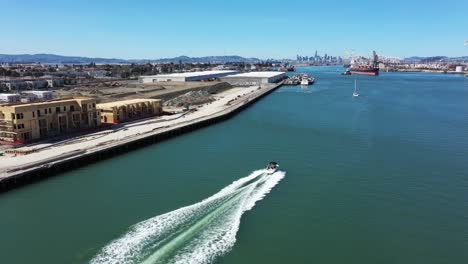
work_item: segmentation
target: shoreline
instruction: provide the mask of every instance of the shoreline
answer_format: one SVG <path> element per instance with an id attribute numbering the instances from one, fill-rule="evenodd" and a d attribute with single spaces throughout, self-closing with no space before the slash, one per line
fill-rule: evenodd
<path id="1" fill-rule="evenodd" d="M 468 75 L 468 71 L 456 72 L 458 71 L 449 71 L 430 69 L 392 69 L 387 71 L 387 69 L 385 68 L 381 68 L 380 71 L 381 73 L 385 72 L 392 73 L 390 72 L 397 73 L 399 72 L 404 73 L 432 73 L 449 74 L 453 74 Z M 343 65 L 297 65 L 298 68 L 305 67 L 335 67 L 339 66 L 341 67 Z M 345 68 L 347 67 L 342 67 Z"/>
<path id="2" fill-rule="evenodd" d="M 10 162 L 0 167 L 0 193 L 6 192 L 25 185 L 40 181 L 59 174 L 76 168 L 85 166 L 150 145 L 227 120 L 234 116 L 283 85 L 282 81 L 278 84 L 272 84 L 266 87 L 258 88 L 258 86 L 246 88 L 236 88 L 217 95 L 216 106 L 203 106 L 194 112 L 181 114 L 175 118 L 169 119 L 155 118 L 124 124 L 115 131 L 102 131 L 86 135 L 91 139 L 73 138 L 69 139 L 71 143 L 66 141 L 48 146 L 39 146 L 40 151 L 27 155 L 16 157 L 0 157 L 4 159 L 11 158 Z M 28 157 L 35 160 L 27 163 Z M 22 149 L 28 150 L 28 145 Z M 108 141 L 103 139 L 109 137 Z"/>
<path id="3" fill-rule="evenodd" d="M 463 75 L 468 74 L 468 71 L 461 72 L 451 71 L 436 70 L 420 69 L 413 69 L 403 70 L 399 69 L 401 70 L 392 70 L 388 71 L 384 70 L 380 70 L 383 72 L 397 72 L 408 73 L 406 72 L 412 73 L 410 72 L 419 73 L 430 73 L 449 74 L 458 74 Z"/>

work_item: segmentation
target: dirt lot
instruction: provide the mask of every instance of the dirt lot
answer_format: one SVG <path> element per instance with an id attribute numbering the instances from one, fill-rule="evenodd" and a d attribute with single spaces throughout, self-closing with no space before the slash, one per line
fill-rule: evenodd
<path id="1" fill-rule="evenodd" d="M 170 82 L 158 83 L 142 84 L 137 81 L 121 81 L 89 86 L 83 86 L 70 89 L 66 88 L 55 91 L 55 96 L 60 98 L 67 97 L 78 96 L 93 97 L 97 98 L 99 103 L 115 101 L 120 100 L 140 98 L 151 98 L 168 100 L 190 91 L 204 90 L 210 93 L 218 93 L 228 89 L 232 88 L 229 84 L 217 81 L 209 82 Z"/>

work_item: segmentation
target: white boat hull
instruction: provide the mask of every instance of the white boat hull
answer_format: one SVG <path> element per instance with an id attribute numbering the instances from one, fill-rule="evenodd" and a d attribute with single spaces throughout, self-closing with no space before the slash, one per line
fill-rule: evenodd
<path id="1" fill-rule="evenodd" d="M 279 166 L 276 162 L 271 162 L 267 167 L 265 170 L 265 172 L 268 176 L 269 175 L 273 174 L 278 170 Z"/>

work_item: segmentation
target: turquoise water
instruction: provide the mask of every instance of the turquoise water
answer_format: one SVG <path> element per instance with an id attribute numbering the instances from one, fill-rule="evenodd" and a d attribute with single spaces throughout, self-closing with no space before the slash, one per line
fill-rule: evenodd
<path id="1" fill-rule="evenodd" d="M 222 263 L 468 263 L 468 142 L 468 79 L 461 76 L 411 73 L 382 73 L 380 77 L 340 76 L 341 67 L 300 68 L 316 77 L 317 83 L 305 89 L 298 87 L 283 87 L 229 121 L 74 171 L 0 196 L 0 252 L 2 263 L 105 263 L 105 257 L 118 258 L 128 263 L 169 262 L 186 258 Z M 287 173 L 270 178 L 255 172 L 271 160 L 277 160 Z M 352 98 L 355 77 L 362 97 Z M 136 246 L 127 248 L 131 240 Z"/>

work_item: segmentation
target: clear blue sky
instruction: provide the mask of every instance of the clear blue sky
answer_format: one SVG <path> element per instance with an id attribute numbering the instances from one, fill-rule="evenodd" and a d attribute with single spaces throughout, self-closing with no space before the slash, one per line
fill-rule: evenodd
<path id="1" fill-rule="evenodd" d="M 369 0 L 324 1 L 300 0 L 279 1 L 275 0 L 184 0 L 124 0 L 104 1 L 26 0 L 22 1 L 0 0 L 2 23 L 2 31 L 0 39 L 0 52 L 5 54 L 42 53 L 96 57 L 108 57 L 145 59 L 178 56 L 235 55 L 264 58 L 294 58 L 296 54 L 313 55 L 316 49 L 321 54 L 344 55 L 346 50 L 364 54 L 369 53 L 374 49 L 383 55 L 404 57 L 414 55 L 423 56 L 442 55 L 455 56 L 468 55 L 468 46 L 463 46 L 463 41 L 468 39 L 468 0 L 395 0 L 391 1 Z"/>

